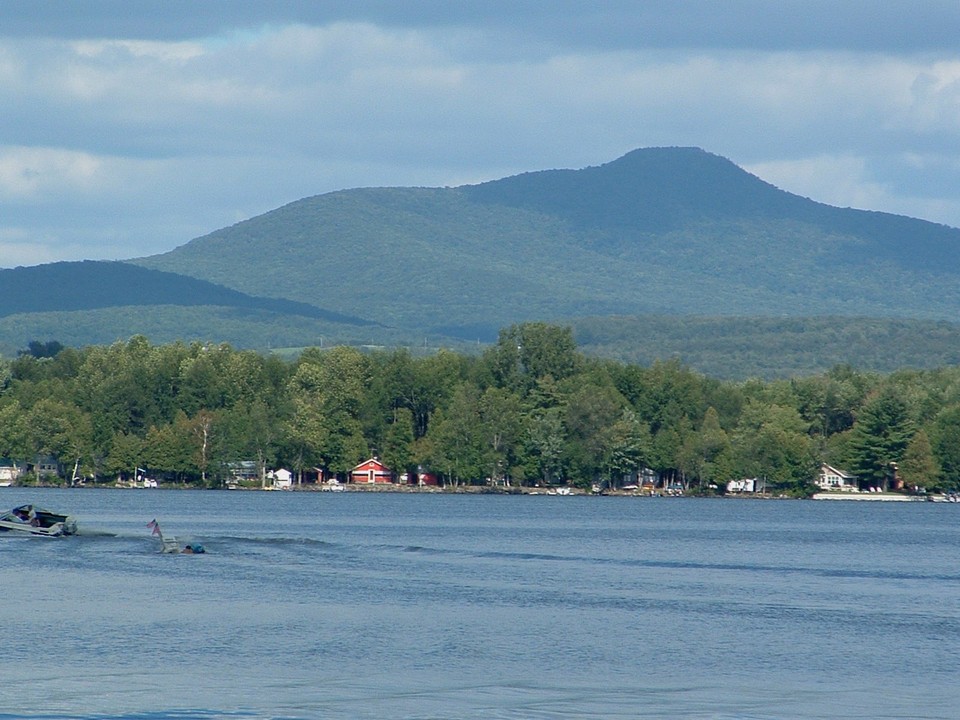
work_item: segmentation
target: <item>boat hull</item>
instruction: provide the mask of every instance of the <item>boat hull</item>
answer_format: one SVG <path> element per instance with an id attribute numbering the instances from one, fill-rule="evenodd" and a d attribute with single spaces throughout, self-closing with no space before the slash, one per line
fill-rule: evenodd
<path id="1" fill-rule="evenodd" d="M 54 537 L 77 534 L 77 521 L 71 516 L 54 512 L 30 505 L 24 505 L 0 515 L 0 532 L 11 532 L 29 535 Z"/>

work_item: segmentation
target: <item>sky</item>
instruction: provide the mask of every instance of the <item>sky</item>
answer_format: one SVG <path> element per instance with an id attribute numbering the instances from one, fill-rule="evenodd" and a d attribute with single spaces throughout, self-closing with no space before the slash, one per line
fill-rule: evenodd
<path id="1" fill-rule="evenodd" d="M 696 146 L 725 157 L 783 189 L 833 205 L 897 213 L 960 227 L 960 3 L 955 0 L 258 0 L 0 0 L 0 268 L 82 259 L 125 259 L 166 252 L 190 240 L 301 198 L 347 188 L 387 186 L 458 186 L 535 170 L 600 165 L 639 147 Z"/>

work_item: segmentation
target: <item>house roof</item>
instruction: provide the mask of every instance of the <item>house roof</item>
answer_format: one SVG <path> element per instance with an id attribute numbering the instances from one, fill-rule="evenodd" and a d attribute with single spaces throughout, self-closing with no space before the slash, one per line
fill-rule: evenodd
<path id="1" fill-rule="evenodd" d="M 831 474 L 848 479 L 854 479 L 856 476 L 845 471 L 836 468 L 825 463 L 821 465 L 821 474 Z"/>
<path id="2" fill-rule="evenodd" d="M 386 471 L 389 469 L 377 458 L 371 458 L 355 466 L 351 471 L 368 470 L 372 468 L 379 469 Z"/>

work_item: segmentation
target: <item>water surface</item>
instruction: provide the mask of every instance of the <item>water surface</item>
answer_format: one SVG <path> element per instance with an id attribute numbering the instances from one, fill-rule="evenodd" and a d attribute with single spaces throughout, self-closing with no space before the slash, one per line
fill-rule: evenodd
<path id="1" fill-rule="evenodd" d="M 0 624 L 7 638 L 0 674 L 0 718 L 157 719 L 284 718 L 747 718 L 956 718 L 960 697 L 956 681 L 960 652 L 960 507 L 944 504 L 327 493 L 289 493 L 7 488 L 0 490 L 0 508 L 30 502 L 76 514 L 82 534 L 62 539 L 0 537 Z M 183 541 L 202 542 L 206 555 L 163 556 L 145 524 L 154 518 Z"/>

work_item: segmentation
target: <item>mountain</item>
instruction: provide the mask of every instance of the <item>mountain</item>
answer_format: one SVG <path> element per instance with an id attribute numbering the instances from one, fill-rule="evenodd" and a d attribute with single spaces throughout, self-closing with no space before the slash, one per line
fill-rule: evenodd
<path id="1" fill-rule="evenodd" d="M 35 338 L 54 338 L 67 345 L 103 344 L 145 333 L 154 342 L 171 342 L 178 339 L 229 342 L 240 347 L 274 347 L 289 344 L 317 344 L 325 336 L 360 341 L 383 328 L 369 320 L 340 314 L 301 302 L 275 298 L 258 297 L 190 277 L 136 266 L 128 263 L 84 261 L 55 263 L 0 271 L 0 355 L 11 355 Z"/>
<path id="2" fill-rule="evenodd" d="M 793 347 L 819 357 L 856 359 L 857 324 L 874 323 L 883 363 L 904 355 L 888 344 L 921 338 L 937 321 L 953 321 L 960 310 L 960 230 L 903 216 L 828 206 L 778 189 L 723 158 L 696 148 L 640 148 L 600 166 L 531 172 L 484 183 L 451 188 L 360 188 L 309 197 L 193 240 L 169 252 L 122 263 L 67 263 L 0 271 L 5 297 L 0 302 L 0 351 L 46 337 L 77 345 L 143 333 L 156 343 L 175 338 L 229 341 L 243 348 L 340 342 L 412 345 L 492 340 L 502 326 L 531 319 L 568 323 L 596 350 L 624 357 L 643 356 L 660 342 L 666 355 L 714 356 L 735 341 L 760 353 L 776 353 L 769 336 L 783 325 L 761 319 L 828 318 L 809 322 L 814 334 L 794 335 Z M 951 332 L 939 332 L 942 340 L 936 349 L 913 343 L 913 366 L 950 356 Z M 697 342 L 697 332 L 729 339 L 707 348 Z M 670 332 L 670 317 L 685 330 Z"/>
<path id="3" fill-rule="evenodd" d="M 598 231 L 615 236 L 635 237 L 645 234 L 667 234 L 703 224 L 734 223 L 747 220 L 773 223 L 792 222 L 805 224 L 813 235 L 820 233 L 837 238 L 862 239 L 864 243 L 848 242 L 826 257 L 827 261 L 856 264 L 872 260 L 885 260 L 925 272 L 960 271 L 960 230 L 919 220 L 885 213 L 831 207 L 781 190 L 744 171 L 730 161 L 696 148 L 656 148 L 634 151 L 613 162 L 579 171 L 566 170 L 529 173 L 463 189 L 473 199 L 480 202 L 534 210 L 565 219 L 589 235 Z"/>
<path id="4" fill-rule="evenodd" d="M 761 317 L 724 318 L 691 316 L 657 316 L 627 317 L 611 316 L 600 318 L 577 318 L 570 323 L 579 347 L 586 354 L 647 366 L 657 360 L 676 359 L 699 372 L 717 379 L 738 380 L 749 378 L 770 379 L 815 375 L 840 365 L 849 365 L 861 370 L 888 373 L 902 369 L 931 369 L 960 365 L 960 325 L 944 321 L 883 319 L 858 317 L 779 318 Z"/>
<path id="5" fill-rule="evenodd" d="M 353 325 L 373 325 L 373 322 L 328 311 L 306 303 L 274 298 L 255 297 L 242 292 L 179 274 L 154 270 L 120 262 L 84 261 L 51 263 L 39 266 L 0 270 L 0 287 L 5 288 L 0 300 L 0 317 L 22 313 L 90 310 L 115 307 L 140 306 L 220 306 L 238 309 L 266 311 L 283 315 L 300 316 Z"/>
<path id="6" fill-rule="evenodd" d="M 831 207 L 780 190 L 718 156 L 693 148 L 640 149 L 596 168 L 533 172 L 477 185 L 454 188 L 372 188 L 341 191 L 304 199 L 194 240 L 170 252 L 134 261 L 143 266 L 186 274 L 238 289 L 257 283 L 273 295 L 315 304 L 413 331 L 484 338 L 505 324 L 531 318 L 554 320 L 583 316 L 660 314 L 914 317 L 951 320 L 960 308 L 960 230 L 902 216 Z"/>

